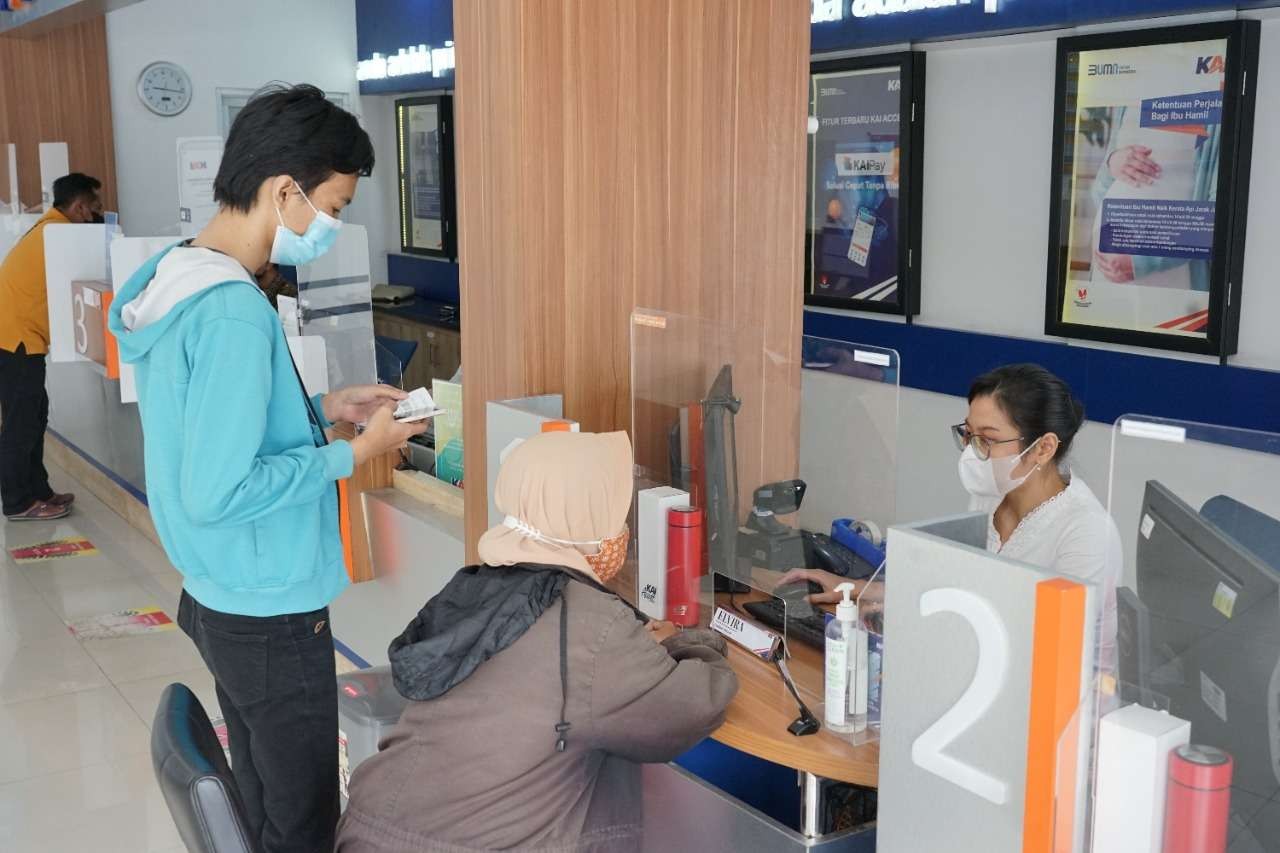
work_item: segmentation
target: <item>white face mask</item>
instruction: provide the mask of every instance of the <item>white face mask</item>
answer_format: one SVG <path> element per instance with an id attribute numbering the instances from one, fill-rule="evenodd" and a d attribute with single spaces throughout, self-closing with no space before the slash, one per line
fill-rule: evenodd
<path id="1" fill-rule="evenodd" d="M 1015 479 L 1011 475 L 1024 455 L 1038 444 L 1039 439 L 1018 455 L 983 460 L 979 458 L 971 445 L 966 447 L 959 460 L 959 476 L 963 486 L 972 496 L 987 498 L 1002 498 L 1022 485 L 1040 466 L 1038 465 L 1021 477 Z"/>

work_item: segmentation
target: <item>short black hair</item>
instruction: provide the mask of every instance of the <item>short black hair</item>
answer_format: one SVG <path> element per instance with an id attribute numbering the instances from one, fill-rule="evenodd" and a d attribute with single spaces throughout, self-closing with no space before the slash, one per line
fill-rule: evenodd
<path id="1" fill-rule="evenodd" d="M 231 127 L 214 184 L 214 199 L 223 206 L 244 212 L 252 208 L 262 182 L 274 176 L 287 175 L 295 180 L 304 192 L 310 191 L 336 173 L 369 176 L 374 168 L 374 152 L 369 136 L 353 115 L 327 100 L 323 92 L 313 85 L 301 84 L 296 86 L 272 85 L 257 92 L 240 111 Z"/>
<path id="2" fill-rule="evenodd" d="M 977 378 L 970 387 L 968 398 L 970 403 L 980 397 L 991 396 L 1004 413 L 1011 419 L 1022 437 L 1024 447 L 1046 434 L 1053 433 L 1059 438 L 1059 446 L 1054 458 L 1059 461 L 1065 458 L 1085 417 L 1085 408 L 1064 381 L 1043 367 L 1033 364 L 1015 364 L 997 368 Z"/>
<path id="3" fill-rule="evenodd" d="M 101 187 L 101 182 L 93 177 L 82 173 L 74 172 L 54 180 L 52 205 L 60 210 L 64 210 L 76 201 L 86 197 L 93 199 Z"/>

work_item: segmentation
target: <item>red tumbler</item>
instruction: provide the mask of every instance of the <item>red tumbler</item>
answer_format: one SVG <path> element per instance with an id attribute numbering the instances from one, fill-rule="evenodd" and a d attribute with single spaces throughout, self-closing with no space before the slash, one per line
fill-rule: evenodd
<path id="1" fill-rule="evenodd" d="M 1230 788 L 1233 775 L 1233 759 L 1228 753 L 1210 746 L 1188 744 L 1176 748 L 1170 755 L 1163 847 L 1163 853 L 1225 853 L 1228 839 Z"/>
<path id="2" fill-rule="evenodd" d="M 667 551 L 667 592 L 666 615 L 668 620 L 681 627 L 693 627 L 699 623 L 699 594 L 701 569 L 703 564 L 704 514 L 700 507 L 671 507 L 668 512 Z"/>

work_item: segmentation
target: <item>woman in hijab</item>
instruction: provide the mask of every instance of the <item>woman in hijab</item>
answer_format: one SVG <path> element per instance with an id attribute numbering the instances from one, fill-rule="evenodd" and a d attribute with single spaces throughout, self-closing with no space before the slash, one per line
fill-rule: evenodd
<path id="1" fill-rule="evenodd" d="M 514 449 L 498 475 L 494 500 L 507 519 L 479 540 L 480 565 L 462 569 L 390 646 L 390 659 L 397 690 L 412 701 L 379 753 L 358 767 L 350 787 L 350 803 L 339 827 L 337 853 L 393 853 L 519 849 L 525 851 L 624 851 L 638 849 L 642 823 L 639 763 L 670 761 L 715 731 L 738 687 L 718 634 L 650 623 L 606 588 L 626 559 L 633 456 L 626 433 L 582 434 L 556 432 L 536 436 Z"/>

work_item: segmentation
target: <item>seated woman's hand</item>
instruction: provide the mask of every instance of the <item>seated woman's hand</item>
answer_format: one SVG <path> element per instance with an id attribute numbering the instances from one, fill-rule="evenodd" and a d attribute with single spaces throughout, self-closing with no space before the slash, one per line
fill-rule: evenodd
<path id="1" fill-rule="evenodd" d="M 645 628 L 649 635 L 655 642 L 660 643 L 680 632 L 679 628 L 670 621 L 652 620 L 645 624 Z"/>
<path id="2" fill-rule="evenodd" d="M 776 590 L 787 585 L 809 581 L 817 584 L 822 587 L 822 591 L 809 596 L 810 603 L 816 605 L 836 605 L 842 600 L 842 594 L 835 589 L 840 583 L 851 583 L 854 588 L 851 598 L 856 600 L 861 594 L 865 600 L 883 602 L 883 583 L 879 581 L 871 583 L 865 580 L 851 580 L 823 570 L 811 569 L 794 569 L 784 574 L 774 589 L 776 595 Z"/>
<path id="3" fill-rule="evenodd" d="M 837 604 L 841 598 L 841 594 L 836 591 L 836 586 L 846 581 L 846 579 L 825 570 L 811 569 L 793 569 L 783 575 L 774 588 L 774 594 L 782 587 L 798 583 L 813 582 L 822 587 L 822 591 L 809 596 L 809 602 L 816 605 L 823 604 Z"/>

